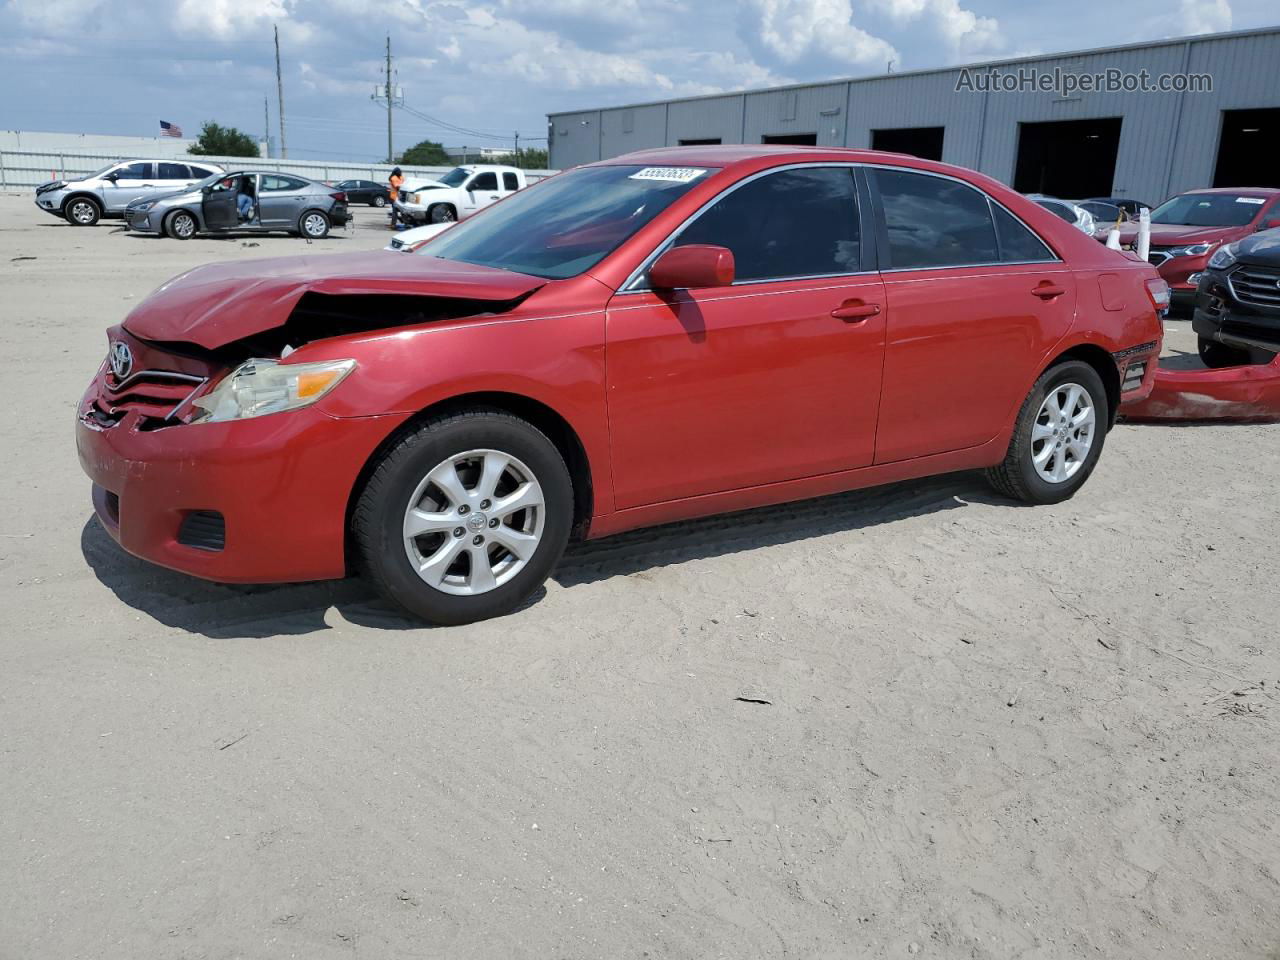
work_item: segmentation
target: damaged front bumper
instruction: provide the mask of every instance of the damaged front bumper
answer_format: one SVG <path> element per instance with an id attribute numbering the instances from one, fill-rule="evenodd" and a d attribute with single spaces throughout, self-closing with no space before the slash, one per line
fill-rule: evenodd
<path id="1" fill-rule="evenodd" d="M 345 576 L 346 508 L 364 465 L 404 415 L 344 418 L 327 414 L 317 407 L 221 423 L 156 425 L 156 418 L 129 404 L 120 418 L 103 418 L 106 370 L 96 376 L 80 405 L 75 433 L 80 464 L 93 483 L 93 507 L 104 528 L 130 554 L 159 565 L 213 581 L 257 583 L 330 579 Z"/>

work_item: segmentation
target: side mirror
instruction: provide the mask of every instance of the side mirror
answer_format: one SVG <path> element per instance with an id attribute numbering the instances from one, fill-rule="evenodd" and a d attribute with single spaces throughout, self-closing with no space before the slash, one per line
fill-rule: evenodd
<path id="1" fill-rule="evenodd" d="M 212 187 L 208 186 L 201 187 L 201 193 L 205 196 L 211 195 L 212 191 Z"/>
<path id="2" fill-rule="evenodd" d="M 103 179 L 113 183 L 119 179 L 119 172 L 114 171 L 104 176 Z"/>
<path id="3" fill-rule="evenodd" d="M 661 255 L 648 271 L 648 278 L 651 285 L 658 289 L 690 289 L 729 286 L 735 281 L 735 263 L 732 251 L 722 246 L 700 244 L 672 247 Z"/>

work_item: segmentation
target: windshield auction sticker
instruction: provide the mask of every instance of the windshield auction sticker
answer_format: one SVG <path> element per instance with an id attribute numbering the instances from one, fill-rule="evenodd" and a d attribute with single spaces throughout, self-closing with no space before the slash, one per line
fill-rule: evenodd
<path id="1" fill-rule="evenodd" d="M 629 179 L 662 181 L 684 183 L 690 182 L 705 174 L 707 169 L 676 167 L 646 167 L 631 175 Z"/>

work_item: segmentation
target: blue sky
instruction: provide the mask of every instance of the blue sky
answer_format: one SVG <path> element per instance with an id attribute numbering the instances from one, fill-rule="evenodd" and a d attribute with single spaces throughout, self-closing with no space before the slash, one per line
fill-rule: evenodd
<path id="1" fill-rule="evenodd" d="M 264 97 L 269 99 L 273 137 L 276 131 L 273 23 L 280 25 L 289 154 L 295 158 L 372 160 L 385 155 L 385 112 L 369 99 L 382 74 L 385 35 L 391 32 L 396 75 L 407 105 L 436 121 L 396 112 L 396 150 L 428 137 L 452 145 L 499 145 L 518 129 L 526 143 L 545 137 L 547 112 L 810 80 L 882 73 L 890 60 L 900 70 L 1276 24 L 1275 0 L 1127 0 L 1119 17 L 1115 0 L 1081 0 L 1050 4 L 1005 0 L 379 0 L 3 0 L 0 9 L 0 128 L 152 136 L 162 118 L 193 132 L 207 119 L 262 135 Z"/>

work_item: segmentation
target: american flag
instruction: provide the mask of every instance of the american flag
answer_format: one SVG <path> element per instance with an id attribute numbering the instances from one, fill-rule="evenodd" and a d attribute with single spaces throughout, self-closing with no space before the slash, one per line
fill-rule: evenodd
<path id="1" fill-rule="evenodd" d="M 181 138 L 183 135 L 182 129 L 177 125 L 162 120 L 159 121 L 160 129 L 160 135 L 170 137 Z"/>

